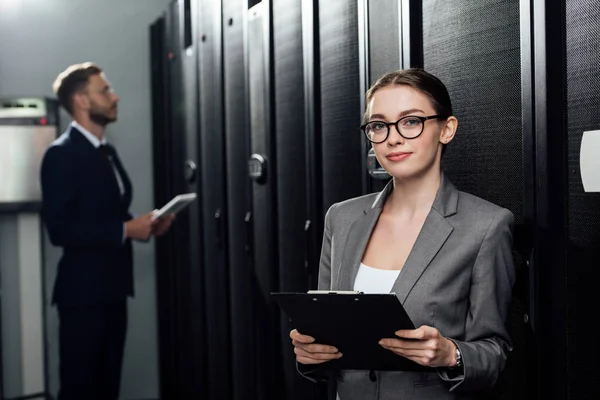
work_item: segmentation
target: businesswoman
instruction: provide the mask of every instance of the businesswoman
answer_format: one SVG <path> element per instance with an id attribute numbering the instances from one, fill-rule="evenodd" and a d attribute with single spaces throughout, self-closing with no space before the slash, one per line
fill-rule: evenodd
<path id="1" fill-rule="evenodd" d="M 367 91 L 365 119 L 361 129 L 371 143 L 380 164 L 393 178 L 382 192 L 348 200 L 331 206 L 326 215 L 319 275 L 319 290 L 357 290 L 366 293 L 395 293 L 418 329 L 397 331 L 395 338 L 382 338 L 379 344 L 390 352 L 431 368 L 430 372 L 374 371 L 347 370 L 336 373 L 338 398 L 342 400 L 391 399 L 467 399 L 494 385 L 504 366 L 511 344 L 505 325 L 515 274 L 511 253 L 513 216 L 511 212 L 474 196 L 457 190 L 442 172 L 441 164 L 443 149 L 455 136 L 459 122 L 453 115 L 450 97 L 443 83 L 432 75 L 420 69 L 410 69 L 386 74 Z M 320 379 L 318 365 L 344 356 L 339 350 L 294 330 L 290 333 L 300 372 L 310 379 Z"/>

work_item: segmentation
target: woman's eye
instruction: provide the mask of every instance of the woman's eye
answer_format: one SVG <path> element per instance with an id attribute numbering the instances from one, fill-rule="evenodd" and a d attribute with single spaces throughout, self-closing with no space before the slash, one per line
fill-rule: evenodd
<path id="1" fill-rule="evenodd" d="M 420 125 L 421 122 L 420 119 L 416 118 L 408 118 L 402 121 L 402 125 L 407 127 L 411 127 Z"/>
<path id="2" fill-rule="evenodd" d="M 379 122 L 375 122 L 371 124 L 371 130 L 377 131 L 384 130 L 386 127 L 387 126 L 383 123 Z"/>

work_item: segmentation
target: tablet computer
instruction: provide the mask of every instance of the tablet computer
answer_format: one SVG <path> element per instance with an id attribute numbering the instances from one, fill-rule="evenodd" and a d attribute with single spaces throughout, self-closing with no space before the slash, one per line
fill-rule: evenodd
<path id="1" fill-rule="evenodd" d="M 272 293 L 273 298 L 290 320 L 293 327 L 301 333 L 315 338 L 315 343 L 335 346 L 344 355 L 339 359 L 330 362 L 333 369 L 381 370 L 431 371 L 431 368 L 425 367 L 381 347 L 378 343 L 382 338 L 397 338 L 394 333 L 401 329 L 416 329 L 413 323 L 395 294 L 363 294 L 359 292 L 311 291 L 307 293 Z"/>
<path id="2" fill-rule="evenodd" d="M 189 193 L 175 196 L 175 197 L 159 210 L 155 211 L 153 215 L 153 220 L 162 219 L 172 214 L 175 214 L 183 209 L 196 200 L 196 193 Z"/>

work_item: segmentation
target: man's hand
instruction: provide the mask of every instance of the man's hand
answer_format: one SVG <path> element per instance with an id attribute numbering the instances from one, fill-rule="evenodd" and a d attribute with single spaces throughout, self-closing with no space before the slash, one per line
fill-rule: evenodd
<path id="1" fill-rule="evenodd" d="M 152 227 L 153 223 L 152 218 L 153 213 L 148 213 L 131 220 L 130 220 L 125 223 L 125 236 L 128 238 L 137 240 L 142 241 L 148 241 L 152 233 Z"/>
<path id="2" fill-rule="evenodd" d="M 152 234 L 159 237 L 167 233 L 171 226 L 173 222 L 175 218 L 176 217 L 172 214 L 160 220 L 158 219 L 153 222 L 152 229 Z"/>
<path id="3" fill-rule="evenodd" d="M 424 366 L 431 367 L 452 367 L 456 365 L 456 357 L 455 355 L 456 345 L 450 340 L 441 335 L 439 331 L 435 328 L 427 326 L 423 326 L 414 330 L 400 330 L 395 333 L 400 339 L 383 339 L 378 343 L 384 348 Z"/>

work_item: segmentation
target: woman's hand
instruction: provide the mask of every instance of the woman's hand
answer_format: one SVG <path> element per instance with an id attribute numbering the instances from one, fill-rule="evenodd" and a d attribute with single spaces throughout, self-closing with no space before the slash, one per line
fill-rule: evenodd
<path id="1" fill-rule="evenodd" d="M 452 367 L 456 365 L 456 345 L 450 340 L 441 335 L 437 329 L 427 326 L 423 326 L 414 330 L 400 330 L 395 333 L 400 339 L 383 339 L 378 343 L 384 348 L 424 366 L 431 367 Z"/>
<path id="2" fill-rule="evenodd" d="M 314 344 L 314 338 L 301 334 L 295 329 L 290 332 L 290 337 L 295 348 L 294 351 L 296 355 L 296 360 L 302 364 L 319 364 L 342 357 L 342 355 L 337 348 L 331 346 L 318 344 Z"/>

